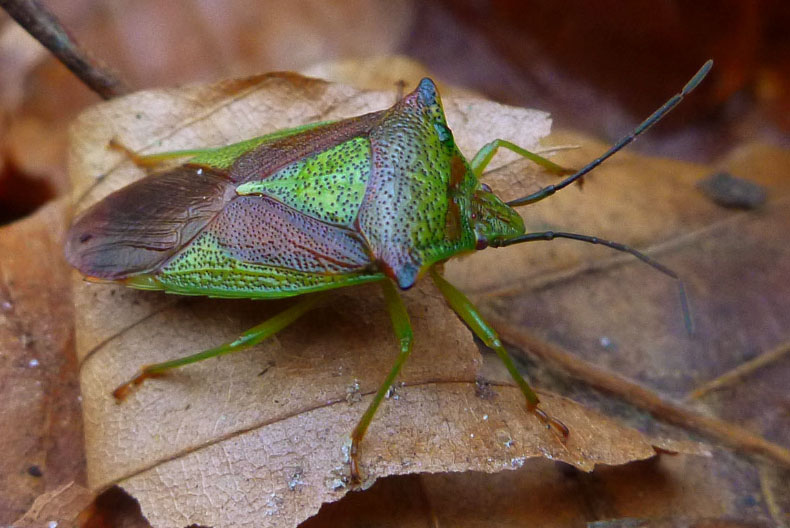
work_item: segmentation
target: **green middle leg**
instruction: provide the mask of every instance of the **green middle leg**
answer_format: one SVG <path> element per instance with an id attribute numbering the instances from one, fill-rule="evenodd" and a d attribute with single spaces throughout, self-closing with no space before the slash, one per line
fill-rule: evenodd
<path id="1" fill-rule="evenodd" d="M 349 452 L 350 475 L 353 483 L 361 482 L 358 458 L 359 446 L 364 437 L 369 425 L 379 406 L 389 390 L 412 350 L 413 334 L 408 314 L 404 304 L 392 280 L 386 279 L 382 284 L 394 331 L 400 345 L 400 352 L 390 372 L 382 384 L 365 412 L 351 434 L 351 444 Z"/>
<path id="2" fill-rule="evenodd" d="M 506 148 L 539 165 L 551 172 L 558 175 L 565 175 L 574 174 L 573 170 L 565 168 L 539 155 L 522 148 L 508 141 L 501 139 L 495 139 L 495 140 L 483 146 L 470 163 L 474 175 L 479 179 L 482 175 L 485 168 L 489 163 L 500 147 Z"/>
<path id="3" fill-rule="evenodd" d="M 512 359 L 502 344 L 497 333 L 482 317 L 477 309 L 466 296 L 441 276 L 437 268 L 433 266 L 430 270 L 431 277 L 451 307 L 487 347 L 494 350 L 525 397 L 528 410 L 534 414 L 545 424 L 550 427 L 565 440 L 569 434 L 568 428 L 560 421 L 546 414 L 539 406 L 539 398 L 520 373 Z"/>
<path id="4" fill-rule="evenodd" d="M 294 305 L 256 326 L 246 331 L 233 341 L 221 345 L 195 354 L 156 364 L 143 366 L 136 376 L 114 390 L 112 395 L 119 401 L 125 399 L 132 389 L 142 384 L 146 379 L 161 376 L 172 369 L 211 358 L 246 349 L 256 345 L 262 341 L 288 326 L 305 313 L 315 306 L 324 296 L 320 294 L 316 295 L 307 295 Z"/>

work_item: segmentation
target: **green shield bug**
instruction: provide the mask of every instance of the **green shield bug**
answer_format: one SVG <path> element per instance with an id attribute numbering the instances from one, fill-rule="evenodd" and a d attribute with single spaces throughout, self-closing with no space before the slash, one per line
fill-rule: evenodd
<path id="1" fill-rule="evenodd" d="M 468 161 L 454 143 L 435 84 L 427 78 L 390 108 L 339 121 L 310 124 L 218 148 L 160 153 L 140 158 L 144 162 L 183 157 L 189 160 L 176 168 L 156 172 L 107 196 L 77 218 L 67 235 L 65 254 L 70 264 L 91 280 L 116 282 L 132 288 L 225 298 L 273 299 L 299 296 L 292 306 L 229 342 L 193 355 L 143 367 L 136 376 L 113 391 L 119 401 L 144 380 L 188 364 L 254 346 L 292 323 L 316 304 L 326 290 L 371 282 L 381 283 L 400 350 L 392 368 L 351 434 L 349 456 L 351 479 L 359 482 L 358 450 L 370 422 L 411 351 L 413 337 L 409 317 L 398 290 L 410 289 L 421 276 L 428 273 L 450 306 L 483 343 L 497 353 L 525 397 L 527 409 L 565 440 L 569 429 L 541 409 L 537 395 L 520 374 L 497 335 L 467 298 L 440 274 L 440 263 L 462 253 L 532 241 L 569 238 L 628 252 L 679 282 L 684 314 L 689 318 L 681 283 L 673 272 L 631 247 L 589 236 L 563 232 L 528 233 L 515 207 L 535 203 L 576 182 L 663 117 L 700 83 L 713 65 L 709 60 L 680 91 L 612 148 L 575 173 L 504 140 L 493 140 Z M 479 180 L 498 148 L 507 148 L 566 178 L 533 194 L 505 203 Z"/>

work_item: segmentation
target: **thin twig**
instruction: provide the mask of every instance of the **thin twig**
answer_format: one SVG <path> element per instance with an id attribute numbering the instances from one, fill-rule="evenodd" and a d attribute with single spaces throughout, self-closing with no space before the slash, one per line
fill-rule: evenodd
<path id="1" fill-rule="evenodd" d="M 690 400 L 699 399 L 714 390 L 717 390 L 738 380 L 743 377 L 777 360 L 786 355 L 790 354 L 790 342 L 785 342 L 775 348 L 739 365 L 720 376 L 700 386 L 687 395 L 686 399 Z"/>
<path id="2" fill-rule="evenodd" d="M 109 99 L 129 92 L 129 88 L 111 71 L 91 58 L 71 37 L 55 16 L 37 0 L 0 0 L 0 6 L 8 12 L 11 17 L 43 45 L 47 48 L 86 85 L 104 99 Z"/>
<path id="3" fill-rule="evenodd" d="M 503 339 L 533 353 L 555 365 L 563 371 L 585 382 L 591 386 L 617 396 L 624 401 L 649 412 L 657 418 L 679 426 L 685 429 L 694 431 L 737 450 L 752 455 L 758 455 L 780 463 L 785 467 L 790 467 L 790 450 L 772 442 L 743 428 L 713 417 L 706 416 L 690 410 L 678 404 L 664 399 L 635 382 L 608 371 L 535 338 L 507 321 L 490 314 L 488 318 L 491 323 L 500 333 Z"/>

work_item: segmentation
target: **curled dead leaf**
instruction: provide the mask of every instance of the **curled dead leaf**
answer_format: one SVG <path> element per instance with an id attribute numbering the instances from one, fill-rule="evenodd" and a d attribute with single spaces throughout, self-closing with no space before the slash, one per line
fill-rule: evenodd
<path id="1" fill-rule="evenodd" d="M 111 390 L 134 374 L 142 364 L 172 359 L 224 342 L 281 309 L 287 302 L 232 301 L 177 297 L 82 282 L 75 274 L 75 300 L 77 307 L 77 345 L 83 390 L 89 485 L 96 490 L 117 483 L 139 500 L 144 514 L 156 526 L 181 526 L 192 523 L 215 526 L 292 526 L 317 512 L 322 503 L 336 501 L 347 493 L 343 444 L 393 361 L 396 349 L 384 303 L 374 286 L 334 292 L 329 301 L 289 328 L 254 349 L 184 368 L 165 378 L 150 380 L 120 406 L 112 399 Z M 653 442 L 558 395 L 543 394 L 544 408 L 571 427 L 571 437 L 566 446 L 525 411 L 522 395 L 511 385 L 494 385 L 491 398 L 481 398 L 476 383 L 482 359 L 471 335 L 429 284 L 422 284 L 405 294 L 416 336 L 414 352 L 389 400 L 382 406 L 362 446 L 362 467 L 370 482 L 381 476 L 419 472 L 497 471 L 519 467 L 530 457 L 548 457 L 589 471 L 597 464 L 618 464 L 654 456 Z M 185 88 L 142 92 L 97 106 L 80 117 L 74 127 L 70 169 L 78 212 L 144 174 L 120 154 L 106 148 L 112 138 L 141 153 L 221 145 L 304 123 L 346 117 L 391 106 L 396 92 L 365 92 L 291 74 L 276 74 Z M 550 128 L 548 115 L 471 98 L 447 98 L 443 101 L 460 149 L 469 155 L 496 136 L 533 149 Z M 505 166 L 514 158 L 498 155 L 492 168 Z"/>

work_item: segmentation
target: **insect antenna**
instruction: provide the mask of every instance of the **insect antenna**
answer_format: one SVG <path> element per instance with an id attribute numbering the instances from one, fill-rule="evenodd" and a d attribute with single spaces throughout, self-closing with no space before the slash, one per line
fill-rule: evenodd
<path id="1" fill-rule="evenodd" d="M 628 135 L 621 139 L 605 153 L 588 164 L 577 172 L 556 184 L 547 186 L 527 196 L 510 201 L 506 204 L 513 207 L 534 203 L 547 197 L 578 180 L 598 166 L 614 154 L 626 146 L 660 120 L 676 106 L 703 80 L 713 65 L 713 61 L 709 59 L 687 83 L 680 92 L 672 97 L 663 105 L 639 125 Z"/>
<path id="2" fill-rule="evenodd" d="M 678 285 L 680 301 L 686 330 L 690 334 L 694 334 L 694 327 L 689 303 L 684 282 L 680 278 L 677 273 L 645 254 L 629 246 L 616 242 L 588 235 L 566 232 L 545 231 L 526 234 L 492 243 L 492 247 L 503 247 L 525 242 L 540 241 L 550 241 L 556 238 L 565 238 L 608 247 L 615 250 L 628 253 L 662 273 L 675 280 Z"/>

